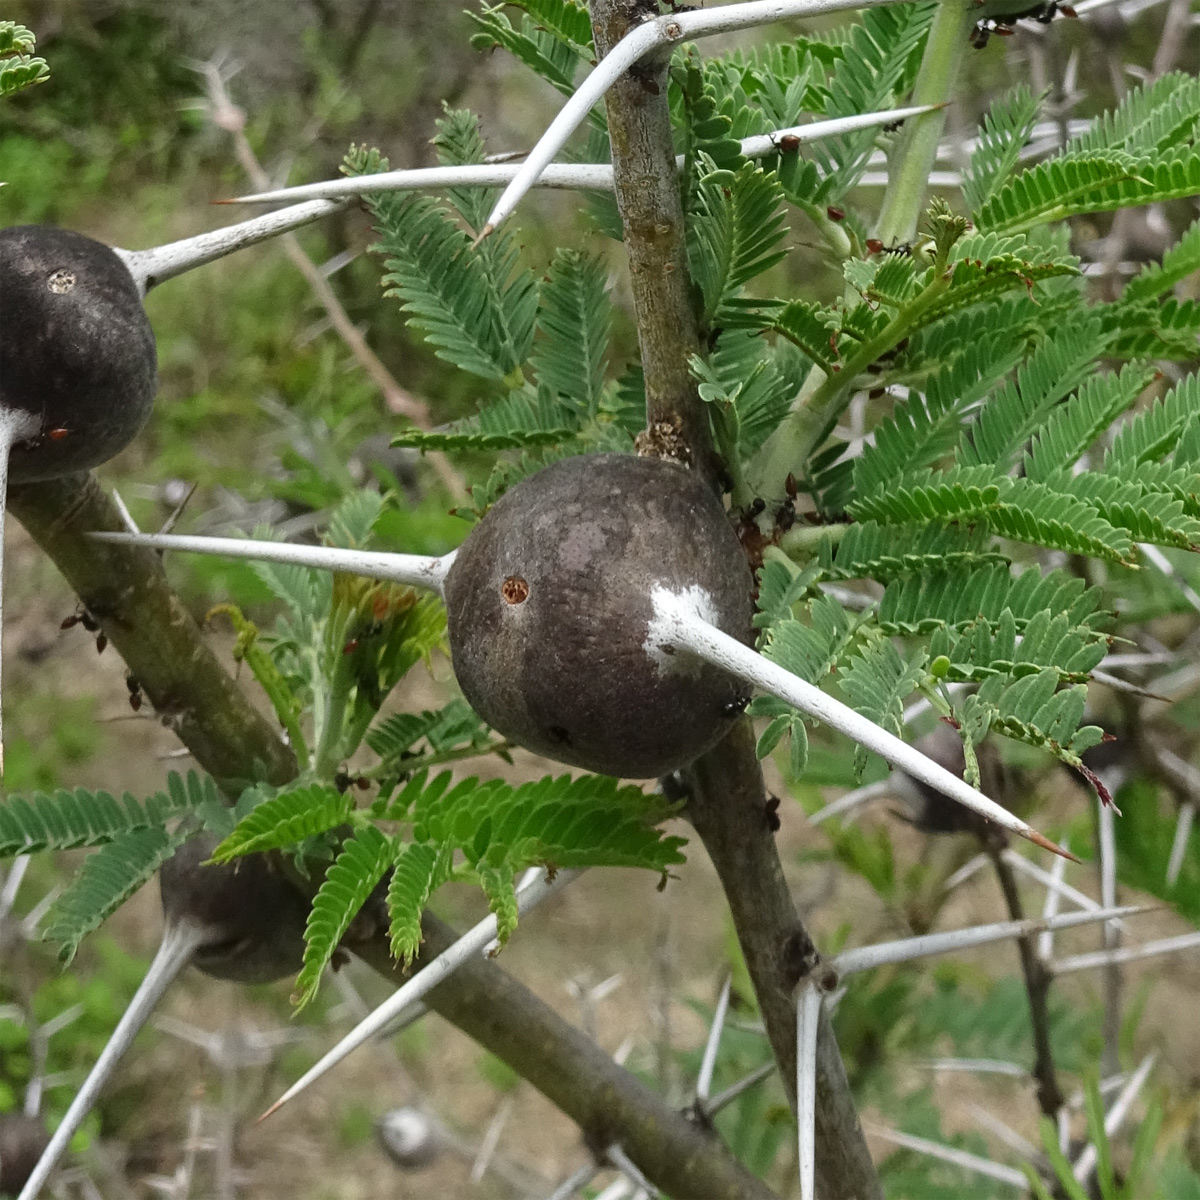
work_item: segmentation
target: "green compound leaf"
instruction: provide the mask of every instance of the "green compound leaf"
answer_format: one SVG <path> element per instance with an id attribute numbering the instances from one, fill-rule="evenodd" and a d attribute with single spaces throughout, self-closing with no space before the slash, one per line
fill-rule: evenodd
<path id="1" fill-rule="evenodd" d="M 168 789 L 141 801 L 127 792 L 118 800 L 106 791 L 60 790 L 53 793 L 35 793 L 32 797 L 10 796 L 0 805 L 0 858 L 44 850 L 61 850 L 101 845 L 143 828 L 162 827 L 169 818 L 185 815 L 222 802 L 214 780 L 191 771 L 185 779 L 172 772 L 168 777 Z"/>
<path id="2" fill-rule="evenodd" d="M 72 960 L 83 937 L 95 929 L 151 878 L 158 869 L 190 835 L 188 829 L 169 834 L 163 827 L 150 827 L 123 833 L 87 857 L 69 887 L 55 902 L 48 915 L 43 938 L 59 944 L 59 958 L 66 965 Z"/>
<path id="3" fill-rule="evenodd" d="M 335 862 L 331 865 L 315 898 L 305 931 L 306 946 L 303 966 L 296 983 L 297 1009 L 302 1008 L 315 996 L 321 977 L 351 922 L 393 861 L 396 851 L 393 841 L 373 826 L 365 826 L 345 843 Z"/>
<path id="4" fill-rule="evenodd" d="M 214 850 L 212 857 L 215 862 L 225 862 L 249 853 L 284 848 L 335 828 L 347 820 L 354 809 L 353 797 L 325 784 L 312 784 L 287 790 L 257 805 Z"/>
<path id="5" fill-rule="evenodd" d="M 391 953 L 403 965 L 409 965 L 417 954 L 421 940 L 421 914 L 433 893 L 452 876 L 453 853 L 449 844 L 438 847 L 424 843 L 415 843 L 404 847 L 396 859 L 387 898 L 390 921 Z"/>
<path id="6" fill-rule="evenodd" d="M 488 900 L 489 909 L 497 918 L 497 941 L 500 946 L 505 945 L 517 927 L 519 917 L 513 868 L 505 862 L 497 867 L 480 867 L 478 874 L 480 885 Z"/>
<path id="7" fill-rule="evenodd" d="M 529 360 L 539 384 L 583 418 L 595 418 L 602 402 L 612 319 L 612 303 L 607 291 L 607 268 L 599 259 L 569 248 L 556 251 L 541 288 L 537 325 L 538 336 Z"/>
<path id="8" fill-rule="evenodd" d="M 1011 174 L 1018 162 L 1020 152 L 1028 142 L 1036 122 L 1040 105 L 1040 97 L 1034 97 L 1028 86 L 1022 83 L 994 102 L 986 115 L 963 182 L 963 192 L 969 211 L 977 212 Z"/>

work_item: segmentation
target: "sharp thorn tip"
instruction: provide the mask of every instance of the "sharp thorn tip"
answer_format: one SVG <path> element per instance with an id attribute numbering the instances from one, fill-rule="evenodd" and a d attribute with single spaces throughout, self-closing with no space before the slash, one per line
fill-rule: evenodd
<path id="1" fill-rule="evenodd" d="M 1022 835 L 1035 844 L 1074 863 L 1082 862 L 1078 857 L 1035 830 L 1030 829 Z"/>

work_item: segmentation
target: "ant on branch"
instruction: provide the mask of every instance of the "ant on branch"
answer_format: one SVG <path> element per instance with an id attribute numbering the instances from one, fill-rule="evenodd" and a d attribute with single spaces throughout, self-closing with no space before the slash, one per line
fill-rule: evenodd
<path id="1" fill-rule="evenodd" d="M 75 612 L 63 620 L 59 626 L 63 631 L 72 628 L 76 625 L 81 625 L 87 632 L 95 635 L 95 642 L 98 654 L 102 654 L 107 647 L 108 641 L 106 634 L 102 631 L 96 617 L 85 607 L 80 605 Z"/>
<path id="2" fill-rule="evenodd" d="M 988 43 L 992 34 L 999 36 L 1013 36 L 1018 20 L 1031 19 L 1043 24 L 1049 24 L 1059 12 L 1066 17 L 1075 18 L 1077 14 L 1073 6 L 1068 3 L 1062 3 L 1058 0 L 1044 0 L 1022 11 L 985 18 L 974 25 L 969 36 L 970 44 L 977 49 L 983 49 Z M 985 0 L 976 0 L 976 4 L 982 4 Z"/>

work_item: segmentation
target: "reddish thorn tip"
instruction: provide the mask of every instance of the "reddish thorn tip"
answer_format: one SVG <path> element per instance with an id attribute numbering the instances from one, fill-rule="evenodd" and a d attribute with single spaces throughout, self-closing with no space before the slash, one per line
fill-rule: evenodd
<path id="1" fill-rule="evenodd" d="M 1030 829 L 1022 835 L 1035 844 L 1070 861 L 1077 863 L 1082 862 L 1077 856 L 1066 850 L 1035 830 Z"/>

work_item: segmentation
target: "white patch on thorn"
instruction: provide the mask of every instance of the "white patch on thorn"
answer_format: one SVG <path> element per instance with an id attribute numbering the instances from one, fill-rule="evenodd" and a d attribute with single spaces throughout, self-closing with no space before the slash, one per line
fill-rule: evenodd
<path id="1" fill-rule="evenodd" d="M 720 619 L 710 592 L 698 585 L 692 585 L 677 592 L 660 585 L 653 588 L 651 594 L 654 615 L 649 624 L 643 648 L 662 674 L 696 673 L 703 662 L 700 658 L 682 648 L 681 629 L 687 622 L 698 620 L 719 627 Z"/>

